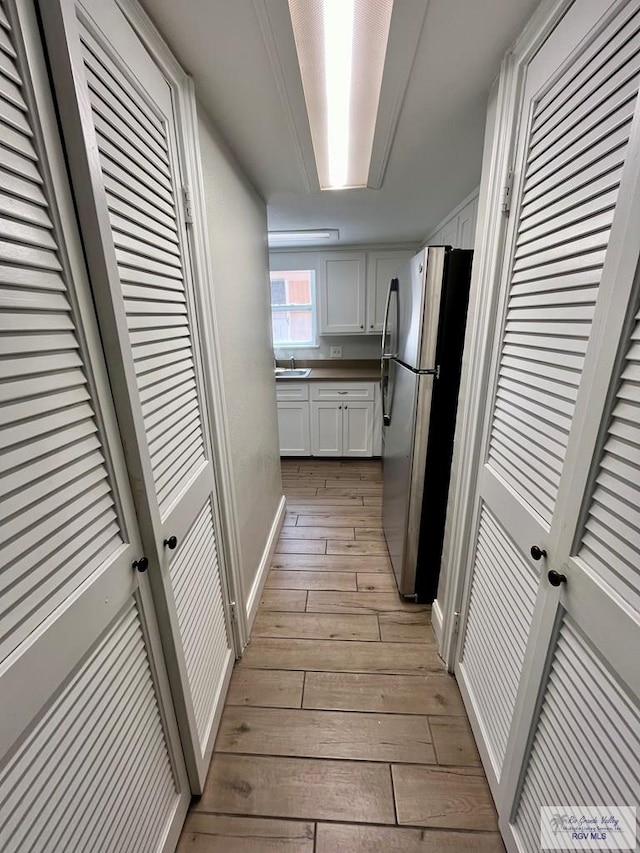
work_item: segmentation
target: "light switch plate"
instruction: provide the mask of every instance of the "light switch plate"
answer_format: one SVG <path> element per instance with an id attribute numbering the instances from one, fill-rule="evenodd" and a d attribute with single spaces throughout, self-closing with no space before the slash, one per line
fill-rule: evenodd
<path id="1" fill-rule="evenodd" d="M 333 358 L 342 358 L 342 347 L 340 346 L 333 346 L 331 347 L 330 348 L 330 357 Z"/>

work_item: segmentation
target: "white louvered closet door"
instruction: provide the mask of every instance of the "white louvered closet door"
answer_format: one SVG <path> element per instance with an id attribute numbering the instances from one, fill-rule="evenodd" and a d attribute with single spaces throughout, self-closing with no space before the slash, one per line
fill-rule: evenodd
<path id="1" fill-rule="evenodd" d="M 57 0 L 41 4 L 53 71 L 91 272 L 106 340 L 119 352 L 111 381 L 123 393 L 114 395 L 128 443 L 128 463 L 136 479 L 135 493 L 163 637 L 193 793 L 202 791 L 233 660 L 217 529 L 217 506 L 200 347 L 198 305 L 192 282 L 185 223 L 175 121 L 170 86 L 114 0 Z M 66 42 L 69 56 L 59 56 L 59 43 Z"/>
<path id="2" fill-rule="evenodd" d="M 141 544 L 71 199 L 35 12 L 28 0 L 0 0 L 0 492 L 2 496 L 0 570 L 0 849 L 6 853 L 28 851 L 158 852 L 174 848 L 191 797 L 147 577 L 131 565 L 142 556 Z"/>
<path id="3" fill-rule="evenodd" d="M 638 768 L 628 766 L 627 752 L 639 724 L 637 673 L 632 677 L 629 642 L 640 648 L 637 575 L 628 567 L 634 550 L 638 561 L 637 485 L 640 460 L 632 441 L 639 411 L 630 409 L 631 386 L 624 386 L 617 410 L 621 414 L 605 444 L 592 501 L 587 478 L 601 423 L 607 422 L 606 399 L 640 251 L 637 178 L 639 150 L 638 93 L 640 82 L 640 1 L 603 3 L 575 0 L 527 67 L 516 155 L 514 197 L 501 285 L 503 302 L 493 353 L 494 384 L 485 427 L 485 453 L 476 500 L 476 540 L 472 555 L 471 582 L 463 614 L 456 672 L 481 750 L 509 850 L 539 850 L 539 805 L 578 803 L 626 804 L 639 783 Z M 602 734 L 602 753 L 588 774 L 581 771 L 579 742 Z M 635 732 L 631 740 L 617 740 L 610 733 L 615 726 Z M 520 806 L 514 801 L 520 777 L 530 767 Z M 568 578 L 555 588 L 547 576 L 551 570 Z M 537 696 L 545 696 L 539 719 L 533 719 Z M 632 384 L 638 377 L 632 365 L 622 368 Z M 612 763 L 621 767 L 607 781 L 605 769 Z M 578 532 L 588 506 L 585 533 Z M 530 734 L 539 745 L 529 754 Z"/>

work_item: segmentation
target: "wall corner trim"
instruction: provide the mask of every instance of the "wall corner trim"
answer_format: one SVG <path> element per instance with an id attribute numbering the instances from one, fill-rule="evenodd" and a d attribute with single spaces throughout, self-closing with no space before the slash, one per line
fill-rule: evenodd
<path id="1" fill-rule="evenodd" d="M 257 572 L 246 602 L 247 641 L 249 639 L 252 627 L 256 616 L 264 586 L 275 550 L 285 518 L 286 502 L 286 497 L 282 496 L 271 527 Z"/>

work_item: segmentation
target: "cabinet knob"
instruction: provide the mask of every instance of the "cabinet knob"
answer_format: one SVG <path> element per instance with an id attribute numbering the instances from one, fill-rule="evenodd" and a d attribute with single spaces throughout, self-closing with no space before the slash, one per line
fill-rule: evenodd
<path id="1" fill-rule="evenodd" d="M 177 547 L 178 541 L 176 536 L 174 534 L 168 538 L 164 540 L 163 545 L 171 550 L 173 550 Z"/>
<path id="2" fill-rule="evenodd" d="M 147 571 L 149 563 L 147 556 L 143 556 L 132 563 L 132 568 L 137 569 L 141 574 Z"/>
<path id="3" fill-rule="evenodd" d="M 359 328 L 364 329 L 364 325 L 363 324 L 359 326 L 361 327 Z"/>
<path id="4" fill-rule="evenodd" d="M 554 570 L 550 570 L 547 577 L 550 584 L 555 587 L 559 587 L 562 583 L 567 584 L 567 579 L 565 575 L 561 574 Z"/>
<path id="5" fill-rule="evenodd" d="M 533 545 L 530 550 L 531 556 L 535 561 L 539 561 L 542 557 L 546 558 L 547 554 L 546 550 L 540 548 L 536 545 Z"/>
<path id="6" fill-rule="evenodd" d="M 374 324 L 371 324 L 370 327 L 372 329 L 374 329 Z"/>

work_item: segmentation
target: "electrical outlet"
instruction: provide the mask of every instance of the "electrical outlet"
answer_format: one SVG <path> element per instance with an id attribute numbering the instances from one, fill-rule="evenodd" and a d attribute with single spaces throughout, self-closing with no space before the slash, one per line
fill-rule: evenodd
<path id="1" fill-rule="evenodd" d="M 330 357 L 333 358 L 342 358 L 342 347 L 340 346 L 333 346 L 331 347 L 330 348 Z"/>

